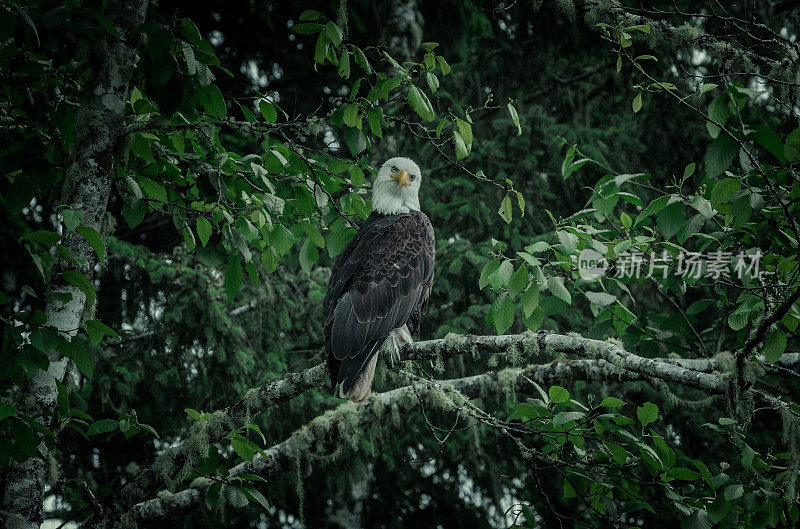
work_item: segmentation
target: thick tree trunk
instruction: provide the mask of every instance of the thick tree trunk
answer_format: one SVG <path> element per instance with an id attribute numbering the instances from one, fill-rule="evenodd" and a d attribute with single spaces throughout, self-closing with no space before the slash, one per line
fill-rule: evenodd
<path id="1" fill-rule="evenodd" d="M 102 233 L 113 175 L 114 154 L 120 137 L 123 113 L 136 53 L 132 32 L 144 19 L 148 0 L 130 0 L 111 3 L 109 16 L 117 28 L 117 34 L 97 43 L 95 52 L 98 62 L 96 79 L 87 100 L 77 113 L 75 127 L 76 135 L 64 176 L 62 203 L 71 209 L 82 213 L 82 224 Z M 9 467 L 3 498 L 4 510 L 11 513 L 5 524 L 6 528 L 34 529 L 42 523 L 43 494 L 47 476 L 49 448 L 42 442 L 37 456 L 21 463 L 12 463 Z M 82 265 L 62 262 L 56 267 L 51 291 L 69 293 L 72 297 L 67 303 L 51 300 L 46 305 L 47 322 L 69 339 L 76 334 L 88 305 L 86 296 L 81 290 L 65 281 L 60 274 L 67 269 L 77 269 L 93 280 L 97 256 L 88 242 L 78 233 L 64 231 L 63 244 Z M 56 380 L 63 381 L 69 361 L 54 351 L 49 351 L 49 370 L 37 372 L 25 389 L 26 397 L 21 404 L 19 411 L 36 419 L 46 427 L 51 427 L 58 396 Z"/>

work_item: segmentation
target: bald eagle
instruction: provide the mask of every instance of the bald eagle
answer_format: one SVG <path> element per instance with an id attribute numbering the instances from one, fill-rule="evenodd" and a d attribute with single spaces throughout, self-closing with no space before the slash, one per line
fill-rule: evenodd
<path id="1" fill-rule="evenodd" d="M 410 343 L 418 330 L 420 317 L 428 302 L 434 274 L 435 244 L 433 228 L 427 216 L 420 211 L 418 194 L 422 177 L 419 167 L 410 158 L 396 157 L 388 160 L 381 167 L 374 181 L 372 193 L 372 213 L 353 238 L 344 248 L 335 262 L 323 306 L 325 317 L 325 349 L 334 392 L 339 397 L 360 403 L 369 396 L 379 353 L 397 354 L 403 344 Z"/>

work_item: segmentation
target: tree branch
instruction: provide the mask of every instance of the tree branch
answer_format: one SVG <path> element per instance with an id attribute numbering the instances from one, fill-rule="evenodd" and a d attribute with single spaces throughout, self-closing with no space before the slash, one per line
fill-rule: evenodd
<path id="1" fill-rule="evenodd" d="M 715 394 L 726 393 L 728 381 L 714 371 L 725 370 L 726 362 L 718 358 L 674 359 L 648 359 L 627 352 L 614 342 L 539 332 L 499 336 L 449 335 L 443 339 L 418 342 L 405 347 L 401 354 L 405 360 L 427 361 L 465 354 L 506 353 L 511 355 L 547 353 L 572 353 L 581 359 L 559 359 L 547 364 L 530 365 L 523 368 L 510 368 L 452 380 L 414 384 L 374 395 L 363 405 L 345 403 L 315 419 L 284 441 L 268 449 L 265 458 L 257 454 L 252 462 L 243 462 L 231 469 L 230 476 L 245 473 L 266 476 L 274 472 L 288 470 L 301 461 L 321 456 L 320 445 L 324 447 L 324 457 L 343 449 L 352 439 L 354 427 L 364 427 L 381 418 L 395 405 L 400 412 L 411 410 L 418 401 L 413 395 L 427 395 L 439 385 L 452 387 L 471 399 L 491 393 L 513 392 L 536 393 L 532 382 L 544 385 L 582 380 L 591 381 L 637 381 L 655 378 Z M 249 416 L 278 403 L 287 401 L 309 389 L 323 385 L 327 380 L 327 372 L 323 363 L 250 391 L 246 397 L 229 408 L 215 412 L 209 421 L 218 421 L 220 425 L 237 427 Z M 136 504 L 125 516 L 136 522 L 160 520 L 195 509 L 201 499 L 201 491 L 211 483 L 206 480 L 195 480 L 191 487 L 173 495 L 153 499 Z M 191 461 L 187 454 L 188 439 L 159 457 L 180 459 L 181 474 L 189 473 Z M 800 353 L 784 355 L 780 367 L 790 369 L 800 365 Z M 782 407 L 781 400 L 765 399 L 772 407 Z M 149 468 L 150 479 L 156 474 Z"/>

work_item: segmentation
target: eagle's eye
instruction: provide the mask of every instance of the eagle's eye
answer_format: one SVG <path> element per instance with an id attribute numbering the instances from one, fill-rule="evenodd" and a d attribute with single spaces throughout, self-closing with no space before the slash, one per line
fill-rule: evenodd
<path id="1" fill-rule="evenodd" d="M 392 165 L 391 170 L 393 173 L 397 173 L 398 171 L 397 167 Z"/>
<path id="2" fill-rule="evenodd" d="M 417 175 L 411 174 L 409 177 L 410 180 L 413 181 L 415 180 L 416 176 Z"/>

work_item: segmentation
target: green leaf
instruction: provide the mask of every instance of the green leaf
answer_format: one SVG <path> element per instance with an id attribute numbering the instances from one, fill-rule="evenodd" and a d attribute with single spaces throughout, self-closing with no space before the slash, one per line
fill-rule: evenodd
<path id="1" fill-rule="evenodd" d="M 426 72 L 426 81 L 432 93 L 434 93 L 438 90 L 439 86 L 439 80 L 437 76 L 432 72 Z"/>
<path id="2" fill-rule="evenodd" d="M 361 129 L 353 127 L 346 130 L 345 135 L 345 141 L 351 152 L 354 156 L 360 153 L 366 149 L 368 145 L 367 140 Z"/>
<path id="3" fill-rule="evenodd" d="M 251 441 L 239 435 L 234 435 L 231 440 L 231 445 L 234 450 L 240 457 L 246 461 L 252 461 L 253 458 L 258 451 L 258 447 Z"/>
<path id="4" fill-rule="evenodd" d="M 351 50 L 353 51 L 354 57 L 356 64 L 360 66 L 368 74 L 372 74 L 372 69 L 366 57 L 361 49 L 355 46 L 351 46 Z"/>
<path id="5" fill-rule="evenodd" d="M 86 331 L 89 335 L 92 346 L 97 346 L 102 341 L 103 337 L 107 335 L 115 338 L 119 338 L 119 335 L 111 328 L 98 320 L 89 320 L 85 322 Z"/>
<path id="6" fill-rule="evenodd" d="M 471 151 L 471 146 L 473 142 L 473 133 L 471 124 L 468 122 L 460 119 L 456 119 L 456 125 L 459 133 L 467 147 L 467 151 Z"/>
<path id="7" fill-rule="evenodd" d="M 212 233 L 212 227 L 209 221 L 205 217 L 201 216 L 196 219 L 196 230 L 201 243 L 204 248 L 209 240 Z"/>
<path id="8" fill-rule="evenodd" d="M 513 123 L 517 128 L 517 134 L 518 136 L 522 134 L 522 130 L 518 113 L 514 106 L 510 103 L 508 103 L 507 107 Z"/>
<path id="9" fill-rule="evenodd" d="M 536 283 L 532 283 L 524 293 L 521 300 L 524 315 L 527 319 L 532 315 L 535 309 L 539 307 L 539 287 Z"/>
<path id="10" fill-rule="evenodd" d="M 495 291 L 499 291 L 504 286 L 508 284 L 513 274 L 514 268 L 512 262 L 509 260 L 504 260 L 499 266 L 494 273 L 490 274 L 489 281 Z"/>
<path id="11" fill-rule="evenodd" d="M 736 331 L 740 330 L 746 326 L 749 318 L 749 311 L 743 312 L 735 311 L 728 316 L 728 323 L 731 328 Z"/>
<path id="12" fill-rule="evenodd" d="M 247 497 L 242 489 L 229 485 L 225 485 L 225 495 L 228 501 L 231 506 L 237 509 L 247 506 L 249 502 Z"/>
<path id="13" fill-rule="evenodd" d="M 645 402 L 643 406 L 637 408 L 637 416 L 642 425 L 643 428 L 649 424 L 657 420 L 658 416 L 658 407 L 654 404 L 650 402 Z"/>
<path id="14" fill-rule="evenodd" d="M 314 59 L 316 63 L 321 64 L 325 62 L 330 44 L 330 40 L 324 31 L 319 34 L 317 40 L 315 50 Z"/>
<path id="15" fill-rule="evenodd" d="M 205 504 L 208 509 L 212 511 L 219 501 L 222 486 L 222 482 L 218 481 L 212 484 L 206 491 L 205 498 Z"/>
<path id="16" fill-rule="evenodd" d="M 701 478 L 699 473 L 684 467 L 674 467 L 667 470 L 670 477 L 687 481 L 693 481 Z"/>
<path id="17" fill-rule="evenodd" d="M 709 147 L 705 155 L 704 159 L 706 167 L 706 177 L 713 178 L 723 173 L 727 170 L 737 155 L 738 149 L 737 143 L 732 139 L 726 135 L 720 135 Z"/>
<path id="18" fill-rule="evenodd" d="M 521 217 L 524 217 L 525 213 L 525 201 L 524 197 L 521 192 L 517 191 L 516 190 L 517 202 L 521 213 Z"/>
<path id="19" fill-rule="evenodd" d="M 632 219 L 627 213 L 623 212 L 620 215 L 620 220 L 622 224 L 626 230 L 630 230 L 630 229 L 632 225 Z"/>
<path id="20" fill-rule="evenodd" d="M 509 296 L 515 296 L 522 292 L 529 284 L 529 273 L 525 264 L 522 264 L 512 276 L 507 286 L 507 289 Z"/>
<path id="21" fill-rule="evenodd" d="M 64 224 L 68 231 L 74 231 L 76 227 L 78 227 L 82 221 L 83 217 L 83 212 L 70 209 L 64 209 L 61 213 L 63 218 Z"/>
<path id="22" fill-rule="evenodd" d="M 690 315 L 694 315 L 699 314 L 704 311 L 708 307 L 714 304 L 714 301 L 710 299 L 703 299 L 693 303 L 686 309 L 686 313 Z"/>
<path id="23" fill-rule="evenodd" d="M 603 441 L 603 445 L 608 449 L 612 456 L 615 462 L 619 465 L 624 465 L 627 460 L 627 453 L 625 449 L 619 444 L 607 440 Z"/>
<path id="24" fill-rule="evenodd" d="M 81 272 L 73 270 L 70 270 L 63 272 L 64 279 L 75 286 L 85 294 L 87 299 L 87 304 L 90 308 L 94 303 L 96 295 L 94 287 L 90 280 Z"/>
<path id="25" fill-rule="evenodd" d="M 10 404 L 4 403 L 0 403 L 0 421 L 8 417 L 16 415 L 16 411 Z"/>
<path id="26" fill-rule="evenodd" d="M 577 252 L 577 247 L 579 239 L 576 235 L 572 233 L 565 230 L 558 230 L 556 234 L 563 249 L 567 254 L 572 254 Z"/>
<path id="27" fill-rule="evenodd" d="M 640 93 L 635 96 L 635 97 L 632 102 L 632 108 L 634 112 L 634 113 L 638 113 L 642 106 L 642 97 L 641 93 Z"/>
<path id="28" fill-rule="evenodd" d="M 487 315 L 487 322 L 493 325 L 500 336 L 510 328 L 514 321 L 514 306 L 509 296 L 503 292 L 495 301 Z"/>
<path id="29" fill-rule="evenodd" d="M 59 240 L 60 240 L 61 236 L 54 232 L 45 230 L 37 230 L 22 237 L 21 240 L 29 240 L 47 245 L 51 244 Z"/>
<path id="30" fill-rule="evenodd" d="M 575 146 L 571 146 L 568 150 L 562 163 L 561 170 L 562 176 L 565 181 L 572 172 L 568 170 L 571 165 L 576 151 Z"/>
<path id="31" fill-rule="evenodd" d="M 320 11 L 312 10 L 305 10 L 300 14 L 299 19 L 301 21 L 313 21 L 319 19 L 321 15 Z"/>
<path id="32" fill-rule="evenodd" d="M 616 296 L 605 292 L 597 292 L 587 291 L 583 293 L 591 303 L 599 308 L 603 308 L 611 304 L 618 299 Z"/>
<path id="33" fill-rule="evenodd" d="M 84 341 L 83 341 L 77 337 L 73 337 L 71 342 L 64 339 L 65 344 L 65 348 L 68 352 L 67 356 L 71 357 L 80 371 L 89 378 L 92 378 L 93 374 L 93 361 L 89 350 Z M 62 347 L 58 347 L 60 351 L 64 352 Z"/>
<path id="34" fill-rule="evenodd" d="M 55 332 L 51 329 L 43 327 L 37 327 L 30 333 L 30 342 L 35 348 L 44 353 L 48 353 L 56 347 L 58 339 L 58 337 Z"/>
<path id="35" fill-rule="evenodd" d="M 742 497 L 744 490 L 743 485 L 739 484 L 733 484 L 726 487 L 724 494 L 725 499 L 729 501 L 737 499 Z"/>
<path id="36" fill-rule="evenodd" d="M 117 420 L 109 419 L 101 419 L 96 421 L 88 428 L 87 433 L 88 436 L 111 432 L 117 430 L 119 426 L 119 422 Z"/>
<path id="37" fill-rule="evenodd" d="M 538 331 L 542 324 L 544 320 L 545 316 L 543 309 L 537 305 L 531 314 L 527 317 L 523 323 L 527 329 L 533 332 Z"/>
<path id="38" fill-rule="evenodd" d="M 261 262 L 267 273 L 271 273 L 275 271 L 277 267 L 278 258 L 274 250 L 275 249 L 271 247 L 265 249 L 262 253 L 261 258 Z"/>
<path id="39" fill-rule="evenodd" d="M 138 200 L 133 204 L 124 204 L 122 211 L 122 215 L 130 228 L 134 228 L 139 225 L 144 218 L 147 212 L 147 206 L 146 202 L 142 200 Z"/>
<path id="40" fill-rule="evenodd" d="M 354 103 L 347 106 L 344 111 L 343 116 L 343 120 L 345 124 L 349 127 L 355 127 L 360 120 L 359 115 L 359 106 Z"/>
<path id="41" fill-rule="evenodd" d="M 267 500 L 262 493 L 253 487 L 244 487 L 243 489 L 246 494 L 250 499 L 255 501 L 259 503 L 264 509 L 269 509 L 269 505 Z"/>
<path id="42" fill-rule="evenodd" d="M 447 75 L 451 72 L 451 68 L 443 56 L 437 56 L 436 58 L 438 63 L 439 63 L 442 73 L 445 77 Z"/>
<path id="43" fill-rule="evenodd" d="M 348 51 L 344 49 L 339 59 L 339 64 L 338 75 L 343 78 L 350 78 L 350 59 Z"/>
<path id="44" fill-rule="evenodd" d="M 743 442 L 742 445 L 742 454 L 741 458 L 742 464 L 745 468 L 751 468 L 755 457 L 755 452 L 748 444 Z"/>
<path id="45" fill-rule="evenodd" d="M 784 154 L 787 161 L 792 162 L 800 158 L 800 128 L 798 128 L 788 135 L 784 148 Z"/>
<path id="46" fill-rule="evenodd" d="M 199 100 L 207 113 L 216 118 L 224 118 L 227 114 L 227 110 L 223 96 L 219 88 L 214 84 L 210 84 L 204 87 L 200 92 Z"/>
<path id="47" fill-rule="evenodd" d="M 468 149 L 466 144 L 460 133 L 456 130 L 453 131 L 454 144 L 456 159 L 459 160 L 468 157 Z"/>
<path id="48" fill-rule="evenodd" d="M 554 385 L 549 388 L 548 394 L 550 401 L 556 404 L 564 403 L 569 400 L 570 394 L 568 390 L 558 385 Z"/>
<path id="49" fill-rule="evenodd" d="M 272 124 L 276 123 L 278 115 L 277 111 L 273 104 L 263 99 L 259 102 L 259 110 L 263 117 L 266 122 Z"/>
<path id="50" fill-rule="evenodd" d="M 615 408 L 623 406 L 627 404 L 621 399 L 614 397 L 608 396 L 603 399 L 599 405 L 601 407 L 608 407 Z"/>
<path id="51" fill-rule="evenodd" d="M 321 24 L 308 23 L 310 24 L 296 24 L 292 26 L 292 30 L 299 35 L 312 35 L 321 31 L 326 27 Z"/>
<path id="52" fill-rule="evenodd" d="M 301 267 L 306 273 L 310 273 L 313 266 L 317 261 L 319 257 L 317 246 L 311 243 L 311 239 L 309 237 L 304 243 L 300 250 L 299 259 Z"/>
<path id="53" fill-rule="evenodd" d="M 434 119 L 435 115 L 432 105 L 424 91 L 413 85 L 410 85 L 408 95 L 408 101 L 413 110 L 426 121 L 431 121 Z"/>
<path id="54" fill-rule="evenodd" d="M 677 234 L 686 219 L 685 212 L 685 207 L 683 202 L 674 202 L 663 209 L 657 216 L 657 222 L 660 229 L 665 238 L 669 239 Z"/>
<path id="55" fill-rule="evenodd" d="M 713 83 L 703 83 L 700 88 L 699 94 L 701 95 L 705 93 L 718 87 L 718 85 Z"/>
<path id="56" fill-rule="evenodd" d="M 371 132 L 377 137 L 382 138 L 381 120 L 383 113 L 381 108 L 370 108 L 368 112 L 368 121 Z"/>
<path id="57" fill-rule="evenodd" d="M 302 226 L 304 231 L 311 241 L 313 243 L 317 246 L 321 248 L 325 248 L 325 242 L 324 238 L 317 228 L 309 222 L 305 222 Z"/>
<path id="58" fill-rule="evenodd" d="M 784 144 L 780 136 L 772 129 L 765 125 L 750 125 L 747 135 L 748 139 L 754 140 L 774 156 L 781 163 L 786 163 L 785 149 Z"/>
<path id="59" fill-rule="evenodd" d="M 715 183 L 710 195 L 711 206 L 718 209 L 721 204 L 727 203 L 732 196 L 739 190 L 741 184 L 736 178 L 725 178 Z"/>
<path id="60" fill-rule="evenodd" d="M 241 289 L 243 277 L 243 273 L 241 263 L 238 256 L 233 256 L 229 260 L 226 267 L 224 287 L 227 296 L 230 301 L 234 300 Z"/>
<path id="61" fill-rule="evenodd" d="M 499 207 L 498 213 L 505 222 L 510 224 L 512 220 L 512 211 L 513 211 L 511 198 L 507 194 L 501 202 L 500 209 Z"/>
<path id="62" fill-rule="evenodd" d="M 699 195 L 694 195 L 691 201 L 690 205 L 700 213 L 706 219 L 710 219 L 716 212 L 711 203 L 711 202 Z"/>
<path id="63" fill-rule="evenodd" d="M 553 295 L 557 298 L 571 305 L 571 296 L 569 292 L 564 285 L 564 279 L 559 276 L 550 276 L 547 280 L 547 284 L 548 288 Z"/>
<path id="64" fill-rule="evenodd" d="M 658 198 L 649 203 L 639 214 L 633 226 L 639 225 L 641 221 L 660 212 L 669 202 L 672 196 L 670 195 L 666 195 Z"/>
<path id="65" fill-rule="evenodd" d="M 555 415 L 553 419 L 553 427 L 558 428 L 570 422 L 576 421 L 585 416 L 585 412 L 575 411 L 570 412 L 561 412 Z"/>
<path id="66" fill-rule="evenodd" d="M 487 286 L 490 282 L 490 278 L 498 269 L 503 261 L 500 259 L 496 259 L 489 261 L 483 268 L 479 280 L 479 287 L 481 290 Z"/>
<path id="67" fill-rule="evenodd" d="M 330 21 L 325 25 L 325 32 L 328 37 L 337 48 L 342 44 L 343 32 L 334 22 Z"/>
<path id="68" fill-rule="evenodd" d="M 541 406 L 538 406 L 527 403 L 519 403 L 514 406 L 514 409 L 507 419 L 512 420 L 526 421 L 542 417 L 549 417 L 550 413 L 547 409 Z"/>
<path id="69" fill-rule="evenodd" d="M 105 246 L 96 230 L 90 227 L 80 226 L 75 229 L 75 231 L 84 237 L 89 243 L 97 255 L 99 260 L 102 261 L 105 253 Z"/>
<path id="70" fill-rule="evenodd" d="M 787 339 L 785 334 L 782 330 L 776 329 L 770 333 L 764 345 L 763 352 L 766 360 L 771 363 L 775 363 L 781 358 L 785 351 L 787 346 Z"/>

